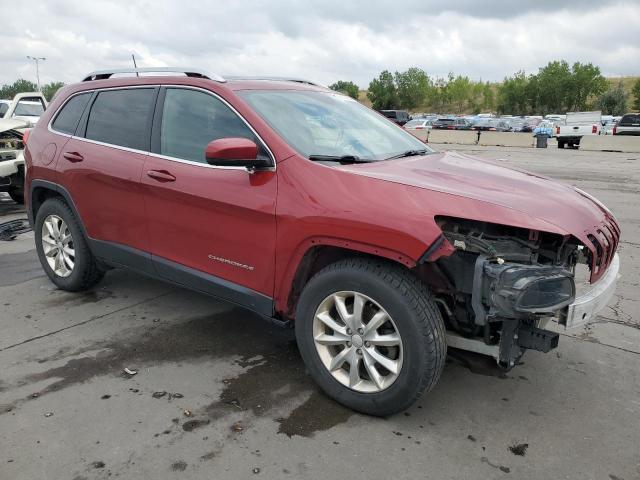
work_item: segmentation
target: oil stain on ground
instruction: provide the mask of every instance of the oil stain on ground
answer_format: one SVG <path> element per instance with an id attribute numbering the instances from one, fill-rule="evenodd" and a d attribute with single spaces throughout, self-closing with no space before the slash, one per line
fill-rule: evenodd
<path id="1" fill-rule="evenodd" d="M 26 398 L 17 400 L 16 406 L 25 401 L 30 401 L 104 375 L 121 376 L 124 366 L 141 367 L 188 360 L 222 358 L 239 355 L 239 364 L 246 369 L 235 378 L 226 379 L 224 388 L 219 400 L 205 407 L 181 427 L 187 432 L 193 431 L 233 412 L 246 411 L 260 417 L 287 405 L 295 397 L 308 397 L 306 402 L 294 409 L 287 418 L 278 418 L 280 432 L 287 435 L 311 436 L 315 431 L 328 429 L 347 420 L 353 412 L 337 404 L 320 393 L 306 373 L 295 343 L 293 331 L 272 326 L 244 309 L 231 309 L 216 315 L 194 317 L 168 326 L 148 329 L 141 333 L 97 343 L 73 352 L 66 352 L 66 356 L 74 356 L 84 352 L 100 350 L 97 355 L 69 359 L 64 365 L 24 377 L 19 383 L 20 386 L 51 380 L 50 384 Z M 54 354 L 51 359 L 60 359 L 60 354 Z M 322 419 L 318 419 L 318 411 L 323 412 Z M 50 359 L 44 357 L 40 362 L 45 363 Z"/>

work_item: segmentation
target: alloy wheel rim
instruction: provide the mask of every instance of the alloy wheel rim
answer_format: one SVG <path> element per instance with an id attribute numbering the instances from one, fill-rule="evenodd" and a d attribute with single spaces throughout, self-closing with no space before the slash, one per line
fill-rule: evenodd
<path id="1" fill-rule="evenodd" d="M 403 346 L 401 337 L 396 325 L 391 317 L 381 305 L 366 295 L 353 291 L 340 291 L 327 296 L 320 304 L 316 311 L 313 322 L 313 334 L 315 347 L 322 362 L 332 376 L 344 386 L 361 393 L 375 393 L 389 388 L 399 376 L 403 362 Z"/>
<path id="2" fill-rule="evenodd" d="M 67 225 L 62 218 L 56 215 L 48 215 L 43 222 L 42 235 L 42 245 L 44 254 L 48 264 L 51 269 L 57 276 L 65 278 L 69 276 L 73 271 L 75 264 L 75 249 L 72 235 Z"/>

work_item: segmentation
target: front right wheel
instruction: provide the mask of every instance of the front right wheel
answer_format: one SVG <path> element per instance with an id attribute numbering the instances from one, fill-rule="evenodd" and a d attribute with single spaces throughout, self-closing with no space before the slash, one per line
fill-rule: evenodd
<path id="1" fill-rule="evenodd" d="M 377 259 L 353 258 L 330 265 L 315 275 L 305 287 L 299 301 L 296 314 L 296 337 L 301 354 L 312 377 L 329 396 L 352 409 L 372 415 L 385 416 L 404 410 L 435 385 L 443 369 L 446 355 L 445 327 L 439 311 L 426 286 L 410 272 L 398 265 Z"/>

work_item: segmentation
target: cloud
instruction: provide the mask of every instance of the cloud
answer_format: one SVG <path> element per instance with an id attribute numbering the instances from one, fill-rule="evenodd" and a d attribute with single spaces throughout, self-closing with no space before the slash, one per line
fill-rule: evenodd
<path id="1" fill-rule="evenodd" d="M 444 76 L 450 71 L 467 75 L 475 79 L 498 80 L 519 70 L 533 72 L 553 59 L 595 63 L 608 75 L 640 75 L 640 3 L 632 1 L 539 1 L 533 2 L 458 0 L 454 2 L 423 0 L 400 2 L 375 1 L 347 2 L 343 0 L 307 1 L 282 0 L 233 2 L 224 1 L 176 2 L 171 0 L 107 1 L 56 0 L 45 2 L 15 2 L 10 7 L 10 18 L 20 20 L 6 22 L 0 32 L 0 83 L 11 82 L 20 77 L 36 80 L 34 66 L 26 59 L 26 55 L 47 57 L 41 68 L 42 82 L 57 80 L 73 83 L 92 70 L 131 66 L 131 54 L 135 53 L 139 66 L 193 66 L 223 74 L 286 75 L 309 78 L 327 84 L 339 79 L 352 80 L 363 87 L 384 68 L 393 71 L 418 66 L 435 76 Z"/>

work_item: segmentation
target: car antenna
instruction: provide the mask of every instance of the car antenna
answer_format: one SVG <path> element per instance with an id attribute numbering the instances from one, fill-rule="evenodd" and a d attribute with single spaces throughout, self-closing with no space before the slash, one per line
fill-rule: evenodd
<path id="1" fill-rule="evenodd" d="M 137 71 L 137 66 L 135 56 L 133 53 L 131 54 L 134 66 L 134 67 Z M 136 70 L 136 76 L 139 77 L 139 74 Z"/>

